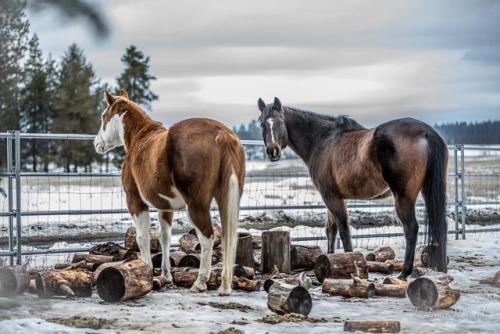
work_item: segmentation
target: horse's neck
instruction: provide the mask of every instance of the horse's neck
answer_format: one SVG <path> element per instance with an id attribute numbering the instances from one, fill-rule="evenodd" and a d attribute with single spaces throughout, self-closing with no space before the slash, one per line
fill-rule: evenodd
<path id="1" fill-rule="evenodd" d="M 151 133 L 156 132 L 160 129 L 166 130 L 160 123 L 153 120 L 144 112 L 142 110 L 132 109 L 127 111 L 126 120 L 124 127 L 124 141 L 125 149 L 127 150 L 135 144 L 139 140 Z"/>
<path id="2" fill-rule="evenodd" d="M 325 134 L 331 132 L 332 125 L 313 118 L 306 114 L 289 108 L 285 108 L 285 114 L 288 137 L 288 146 L 308 165 L 309 165 L 311 154 L 314 150 L 320 146 Z"/>

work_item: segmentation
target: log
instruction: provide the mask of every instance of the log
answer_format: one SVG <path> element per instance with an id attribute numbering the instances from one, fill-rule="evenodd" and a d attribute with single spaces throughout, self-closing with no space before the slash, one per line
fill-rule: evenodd
<path id="1" fill-rule="evenodd" d="M 30 282 L 30 278 L 25 266 L 21 265 L 14 265 L 8 266 L 0 267 L 0 297 L 9 297 L 21 294 L 28 290 Z"/>
<path id="2" fill-rule="evenodd" d="M 408 281 L 406 281 L 399 279 L 395 277 L 388 277 L 384 279 L 383 284 L 387 284 L 402 285 L 408 285 Z"/>
<path id="3" fill-rule="evenodd" d="M 312 299 L 310 293 L 304 287 L 291 285 L 277 281 L 274 281 L 272 285 L 268 289 L 268 300 L 267 304 L 269 309 L 279 315 L 290 313 L 298 313 L 307 316 L 310 312 L 312 308 Z"/>
<path id="4" fill-rule="evenodd" d="M 314 271 L 319 282 L 323 282 L 327 278 L 341 279 L 344 278 L 351 278 L 351 274 L 359 278 L 364 279 L 368 279 L 368 267 L 365 259 L 362 253 L 358 252 L 348 252 L 346 253 L 328 254 L 324 254 L 318 257 Z"/>
<path id="5" fill-rule="evenodd" d="M 262 273 L 271 273 L 275 267 L 282 273 L 290 273 L 291 269 L 290 264 L 290 236 L 288 231 L 263 231 L 261 237 L 262 246 L 261 255 L 261 268 Z"/>
<path id="6" fill-rule="evenodd" d="M 291 250 L 290 257 L 291 269 L 314 269 L 316 261 L 319 256 L 323 254 L 322 249 L 318 246 L 310 246 L 296 245 L 292 245 Z"/>
<path id="7" fill-rule="evenodd" d="M 201 261 L 200 260 L 200 256 L 196 254 L 185 254 L 180 260 L 178 264 L 179 267 L 188 267 L 199 268 L 200 266 Z"/>
<path id="8" fill-rule="evenodd" d="M 95 255 L 84 253 L 75 253 L 72 260 L 72 263 L 76 263 L 82 261 L 84 261 L 88 263 L 96 263 L 100 264 L 114 261 L 114 256 L 106 255 Z"/>
<path id="9" fill-rule="evenodd" d="M 101 270 L 97 278 L 96 285 L 97 292 L 100 298 L 107 302 L 117 302 L 142 296 L 150 292 L 153 287 L 153 271 L 151 267 L 141 260 L 131 260 L 133 261 L 116 262 L 115 265 L 109 266 Z"/>
<path id="10" fill-rule="evenodd" d="M 261 286 L 261 282 L 260 281 L 248 279 L 244 277 L 233 277 L 232 283 L 233 289 L 238 290 L 240 290 L 248 292 L 256 292 L 260 291 Z M 219 277 L 218 279 L 218 283 L 220 286 L 221 282 L 221 277 Z"/>
<path id="11" fill-rule="evenodd" d="M 270 278 L 264 281 L 264 289 L 267 293 L 272 284 L 277 281 L 283 283 L 296 286 L 301 286 L 307 289 L 308 290 L 313 287 L 312 286 L 312 281 L 303 271 L 300 275 L 290 276 L 292 277 L 278 278 Z"/>
<path id="12" fill-rule="evenodd" d="M 140 252 L 136 239 L 136 227 L 129 227 L 126 232 L 125 236 L 124 247 L 135 251 Z M 161 246 L 159 242 L 158 235 L 158 228 L 149 228 L 150 244 L 150 250 L 152 254 L 157 254 L 155 253 L 161 252 Z"/>
<path id="13" fill-rule="evenodd" d="M 172 273 L 173 277 L 173 282 L 177 287 L 191 288 L 198 276 L 198 268 L 178 268 L 185 270 L 176 271 Z M 209 279 L 206 281 L 207 289 L 214 290 L 218 288 L 222 270 L 218 268 L 212 268 Z"/>
<path id="14" fill-rule="evenodd" d="M 30 279 L 30 285 L 29 283 L 28 293 L 31 294 L 37 294 L 36 283 L 36 279 Z"/>
<path id="15" fill-rule="evenodd" d="M 369 273 L 370 272 L 377 272 L 386 274 L 390 275 L 393 274 L 394 270 L 394 266 L 392 264 L 388 264 L 383 262 L 371 261 L 366 261 Z"/>
<path id="16" fill-rule="evenodd" d="M 481 284 L 486 284 L 493 285 L 497 287 L 500 287 L 500 271 L 498 271 L 493 278 L 490 278 L 482 279 L 478 282 Z"/>
<path id="17" fill-rule="evenodd" d="M 253 250 L 253 242 L 252 235 L 249 233 L 240 232 L 242 233 L 238 233 L 238 242 L 237 246 L 235 263 L 246 267 L 255 268 L 255 262 Z"/>
<path id="18" fill-rule="evenodd" d="M 401 327 L 399 321 L 356 321 L 346 320 L 344 323 L 344 331 L 351 332 L 362 331 L 360 332 L 381 333 L 399 333 Z"/>
<path id="19" fill-rule="evenodd" d="M 372 298 L 375 294 L 375 287 L 374 283 L 368 282 L 364 280 L 354 279 L 325 279 L 322 284 L 322 292 L 327 293 L 333 296 L 341 296 L 347 298 L 351 298 L 355 297 L 362 298 Z"/>
<path id="20" fill-rule="evenodd" d="M 197 234 L 192 234 L 188 233 L 183 235 L 179 238 L 180 247 L 180 251 L 181 250 L 187 253 L 193 253 L 200 250 L 200 246 L 199 241 L 196 235 Z"/>
<path id="21" fill-rule="evenodd" d="M 54 270 L 46 270 L 37 273 L 36 282 L 36 287 L 37 293 L 40 298 L 50 298 L 57 295 L 63 295 L 68 298 L 81 297 L 90 297 L 92 294 L 92 279 L 91 274 L 87 268 L 73 268 L 72 269 Z"/>
<path id="22" fill-rule="evenodd" d="M 59 263 L 54 265 L 54 269 L 58 270 L 65 269 L 69 269 L 84 268 L 93 272 L 102 264 L 98 263 L 87 262 L 83 260 L 75 263 Z"/>
<path id="23" fill-rule="evenodd" d="M 391 284 L 386 284 L 374 283 L 375 289 L 375 295 L 385 297 L 387 297 L 406 298 L 407 294 L 407 285 Z"/>
<path id="24" fill-rule="evenodd" d="M 255 275 L 255 271 L 254 268 L 246 267 L 241 265 L 235 264 L 233 267 L 233 276 L 240 277 L 244 277 L 248 279 L 253 279 Z M 217 268 L 222 271 L 222 263 L 218 263 L 214 265 L 213 264 L 212 268 Z"/>
<path id="25" fill-rule="evenodd" d="M 125 260 L 130 258 L 137 259 L 139 258 L 135 250 L 126 248 L 119 245 L 113 242 L 108 242 L 103 244 L 95 245 L 89 249 L 89 254 L 94 255 L 102 255 L 113 256 L 113 261 L 120 261 Z"/>
<path id="26" fill-rule="evenodd" d="M 375 252 L 366 255 L 366 260 L 369 261 L 384 262 L 387 260 L 393 260 L 395 257 L 395 253 L 394 251 L 391 247 L 385 246 L 378 248 Z"/>
<path id="27" fill-rule="evenodd" d="M 432 262 L 432 261 L 429 256 L 430 251 L 432 246 L 433 247 L 437 247 L 436 246 L 428 245 L 421 245 L 416 249 L 415 254 L 415 261 L 414 266 L 420 266 L 420 265 L 425 268 L 433 268 L 437 266 Z M 447 263 L 448 265 L 450 260 L 448 256 L 447 255 Z"/>
<path id="28" fill-rule="evenodd" d="M 153 286 L 152 290 L 157 291 L 161 289 L 167 284 L 167 280 L 166 277 L 159 275 L 161 276 L 153 276 Z"/>
<path id="29" fill-rule="evenodd" d="M 178 267 L 179 265 L 179 263 L 182 257 L 186 255 L 186 253 L 182 251 L 178 250 L 179 251 L 171 252 L 170 253 L 170 263 L 171 267 Z"/>
<path id="30" fill-rule="evenodd" d="M 383 263 L 394 265 L 393 266 L 394 271 L 402 271 L 403 265 L 404 265 L 404 261 L 402 260 L 397 260 L 393 259 L 391 260 L 387 260 Z"/>
<path id="31" fill-rule="evenodd" d="M 455 304 L 460 297 L 460 290 L 453 289 L 449 287 L 449 283 L 454 279 L 449 275 L 445 275 L 438 273 L 434 274 L 430 274 L 420 277 L 409 283 L 407 293 L 413 306 L 419 309 L 429 310 L 430 309 L 445 309 Z"/>

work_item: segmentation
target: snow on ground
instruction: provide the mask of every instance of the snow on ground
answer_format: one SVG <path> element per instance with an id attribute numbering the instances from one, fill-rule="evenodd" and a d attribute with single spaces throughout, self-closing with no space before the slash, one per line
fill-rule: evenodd
<path id="1" fill-rule="evenodd" d="M 321 294 L 320 287 L 312 288 L 313 308 L 308 317 L 325 321 L 314 323 L 305 322 L 272 324 L 260 322 L 263 317 L 274 315 L 267 307 L 267 297 L 264 291 L 249 293 L 236 291 L 229 297 L 219 297 L 216 291 L 195 294 L 186 289 L 174 289 L 151 293 L 139 299 L 113 304 L 102 302 L 95 292 L 92 297 L 72 300 L 56 299 L 43 300 L 34 295 L 25 294 L 9 300 L 10 305 L 17 303 L 17 307 L 0 309 L 0 334 L 27 333 L 143 333 L 215 333 L 232 328 L 245 333 L 328 333 L 343 332 L 344 320 L 400 320 L 402 333 L 498 333 L 500 308 L 500 288 L 478 284 L 479 279 L 493 276 L 500 268 L 500 239 L 494 238 L 477 240 L 450 240 L 448 253 L 450 257 L 449 273 L 455 279 L 451 286 L 461 290 L 461 299 L 448 310 L 422 311 L 415 310 L 408 299 L 378 297 L 371 299 L 346 299 Z M 404 246 L 394 245 L 398 258 L 402 257 Z M 87 324 L 85 328 L 74 328 L 74 323 Z M 235 304 L 238 308 L 230 309 Z M 4 301 L 1 305 L 9 304 Z"/>

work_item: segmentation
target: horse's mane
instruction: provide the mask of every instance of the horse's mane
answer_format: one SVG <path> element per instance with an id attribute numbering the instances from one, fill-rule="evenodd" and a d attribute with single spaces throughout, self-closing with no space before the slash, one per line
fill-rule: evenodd
<path id="1" fill-rule="evenodd" d="M 293 107 L 285 106 L 286 109 L 289 109 L 295 112 L 300 113 L 301 117 L 314 122 L 326 123 L 323 125 L 330 126 L 341 127 L 344 131 L 353 130 L 366 129 L 356 121 L 350 117 L 346 115 L 340 115 L 336 116 L 328 114 L 324 114 L 302 109 Z"/>
<path id="2" fill-rule="evenodd" d="M 149 121 L 158 126 L 162 126 L 163 128 L 163 124 L 161 122 L 153 120 L 145 110 L 139 105 L 133 101 L 132 100 L 120 97 L 116 97 L 121 99 L 126 102 L 128 106 L 132 108 L 131 112 L 135 113 L 135 118 L 139 117 L 148 119 Z"/>

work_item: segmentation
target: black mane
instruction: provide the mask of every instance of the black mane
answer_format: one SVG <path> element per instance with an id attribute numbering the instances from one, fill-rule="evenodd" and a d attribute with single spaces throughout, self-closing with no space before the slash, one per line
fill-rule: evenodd
<path id="1" fill-rule="evenodd" d="M 336 116 L 328 114 L 323 114 L 302 109 L 288 106 L 284 106 L 284 108 L 294 111 L 299 113 L 308 120 L 315 121 L 317 122 L 318 120 L 322 123 L 325 122 L 324 126 L 325 125 L 329 127 L 335 126 L 336 127 L 341 127 L 345 131 L 362 129 L 366 129 L 356 121 L 350 117 L 346 115 L 342 115 Z"/>

